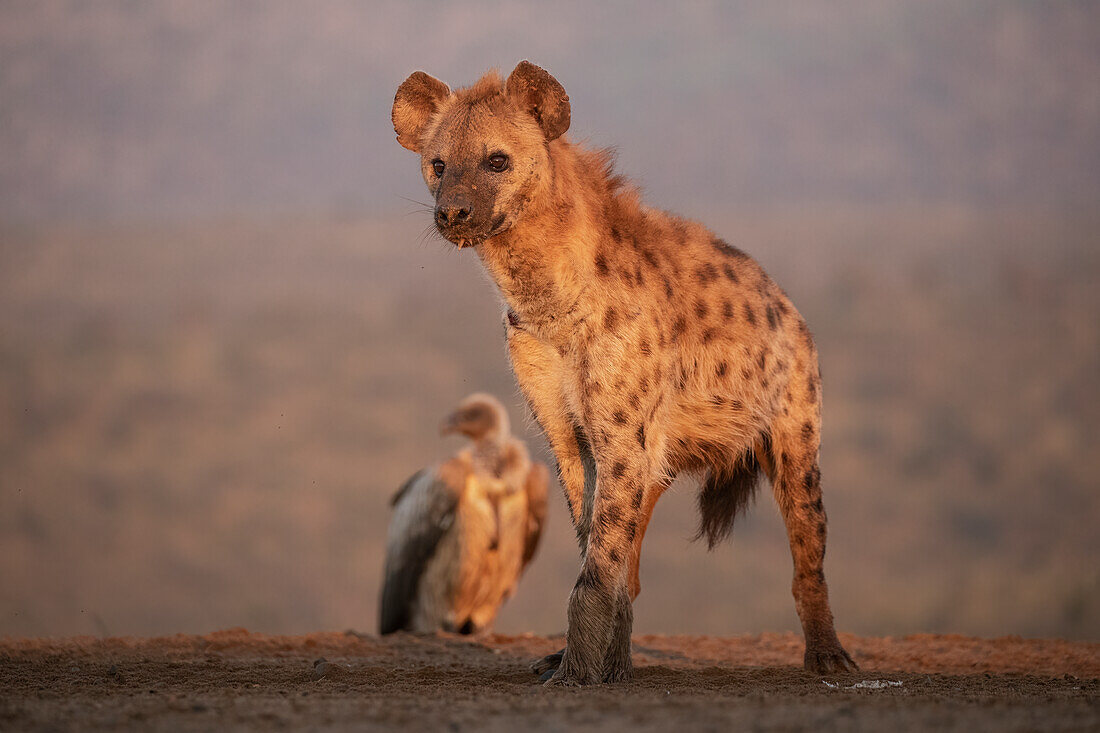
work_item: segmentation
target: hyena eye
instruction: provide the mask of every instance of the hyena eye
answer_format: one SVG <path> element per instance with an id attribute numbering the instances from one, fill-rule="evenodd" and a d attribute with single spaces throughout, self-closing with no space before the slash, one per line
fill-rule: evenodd
<path id="1" fill-rule="evenodd" d="M 432 162 L 434 172 L 437 177 L 441 177 L 445 169 L 445 163 L 441 160 L 437 159 Z"/>
<path id="2" fill-rule="evenodd" d="M 503 154 L 498 153 L 491 155 L 488 159 L 488 164 L 491 170 L 498 172 L 502 172 L 507 168 L 509 160 L 507 156 Z"/>

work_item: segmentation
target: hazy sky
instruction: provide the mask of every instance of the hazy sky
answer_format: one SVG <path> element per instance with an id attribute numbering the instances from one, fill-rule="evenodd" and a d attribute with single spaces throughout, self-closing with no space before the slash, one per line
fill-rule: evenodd
<path id="1" fill-rule="evenodd" d="M 700 215 L 716 207 L 763 203 L 1029 203 L 1087 205 L 1100 198 L 1100 43 L 1100 6 L 1090 3 L 967 2 L 701 3 L 363 2 L 328 0 L 309 4 L 167 0 L 162 2 L 5 2 L 0 14 L 0 217 L 121 219 L 341 208 L 383 214 L 408 205 L 399 196 L 424 197 L 414 157 L 395 144 L 388 117 L 395 88 L 413 69 L 425 69 L 456 87 L 471 82 L 492 65 L 507 73 L 523 57 L 549 68 L 573 99 L 573 138 L 618 147 L 621 167 L 642 182 L 652 202 Z"/>

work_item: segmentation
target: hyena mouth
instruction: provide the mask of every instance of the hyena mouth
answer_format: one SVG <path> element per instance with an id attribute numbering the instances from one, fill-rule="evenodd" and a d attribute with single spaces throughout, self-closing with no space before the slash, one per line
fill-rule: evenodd
<path id="1" fill-rule="evenodd" d="M 482 234 L 465 234 L 461 235 L 449 234 L 444 234 L 444 237 L 455 245 L 460 250 L 469 247 L 476 247 L 486 239 L 488 235 Z"/>
<path id="2" fill-rule="evenodd" d="M 441 235 L 460 249 L 471 247 L 476 247 L 488 239 L 505 231 L 511 226 L 504 214 L 491 221 L 488 231 L 480 233 L 471 233 L 467 232 L 459 233 L 452 231 L 448 232 L 440 229 Z"/>

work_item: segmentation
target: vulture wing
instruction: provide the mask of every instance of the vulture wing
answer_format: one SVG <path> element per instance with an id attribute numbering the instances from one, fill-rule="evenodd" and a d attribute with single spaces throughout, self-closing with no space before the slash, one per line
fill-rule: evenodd
<path id="1" fill-rule="evenodd" d="M 527 525 L 522 567 L 526 567 L 536 552 L 547 514 L 547 504 L 549 477 L 548 469 L 544 464 L 537 462 L 532 462 L 525 484 L 528 503 Z"/>
<path id="2" fill-rule="evenodd" d="M 454 523 L 456 507 L 463 485 L 451 486 L 455 472 L 429 468 L 416 473 L 400 488 L 391 501 L 393 512 L 389 527 L 379 618 L 380 634 L 386 634 L 407 628 L 411 621 L 421 577 L 439 542 Z"/>

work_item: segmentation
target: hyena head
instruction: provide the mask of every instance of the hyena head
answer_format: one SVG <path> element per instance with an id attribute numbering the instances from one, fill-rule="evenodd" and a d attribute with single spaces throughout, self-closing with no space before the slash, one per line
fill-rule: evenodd
<path id="1" fill-rule="evenodd" d="M 543 69 L 523 60 L 504 83 L 494 71 L 486 75 L 472 87 L 452 92 L 447 85 L 423 72 L 414 72 L 397 90 L 391 115 L 399 144 L 421 155 L 422 174 L 435 201 L 434 222 L 443 236 L 460 247 L 477 244 L 512 227 L 523 214 L 529 202 L 540 196 L 549 184 L 549 143 L 567 131 L 570 120 L 569 98 L 560 84 Z"/>

